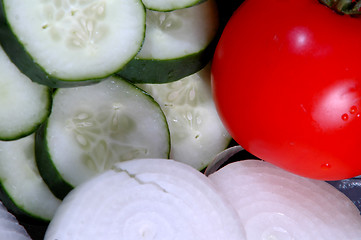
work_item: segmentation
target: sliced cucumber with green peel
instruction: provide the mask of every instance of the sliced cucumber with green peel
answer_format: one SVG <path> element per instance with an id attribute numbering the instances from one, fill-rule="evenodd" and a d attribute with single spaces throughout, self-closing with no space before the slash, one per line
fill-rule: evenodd
<path id="1" fill-rule="evenodd" d="M 170 158 L 190 165 L 200 170 L 207 166 L 214 158 L 217 154 L 226 148 L 232 139 L 220 120 L 213 101 L 210 83 L 210 64 L 200 71 L 194 74 L 175 82 L 164 84 L 139 84 L 138 86 L 152 95 L 162 108 L 168 121 L 171 135 L 171 153 Z"/>
<path id="2" fill-rule="evenodd" d="M 147 23 L 146 34 L 143 46 L 137 56 L 126 65 L 118 74 L 124 78 L 136 83 L 165 83 L 178 80 L 196 72 L 203 68 L 209 61 L 213 55 L 213 51 L 215 46 L 215 38 L 219 27 L 217 6 L 214 0 L 207 0 L 206 2 L 189 8 L 177 10 L 170 12 L 162 12 L 147 10 L 146 25 Z"/>
<path id="3" fill-rule="evenodd" d="M 51 107 L 51 90 L 47 87 L 33 82 L 18 70 L 16 66 L 9 59 L 1 47 L 0 48 L 0 140 L 14 140 L 29 135 L 35 131 L 43 121 L 44 122 L 50 113 Z"/>
<path id="4" fill-rule="evenodd" d="M 6 207 L 19 218 L 26 220 L 50 221 L 52 218 L 61 201 L 54 196 L 45 183 L 39 173 L 35 162 L 34 143 L 34 134 L 33 134 L 15 141 L 0 141 L 0 198 Z"/>
<path id="5" fill-rule="evenodd" d="M 110 75 L 118 71 L 137 54 L 144 39 L 145 27 L 145 8 L 140 0 L 82 0 L 54 1 L 34 0 L 30 1 L 14 0 L 2 0 L 0 6 L 0 16 L 2 23 L 0 27 L 0 41 L 4 49 L 17 66 L 34 81 L 54 87 L 65 87 L 77 85 L 85 85 Z"/>
<path id="6" fill-rule="evenodd" d="M 100 173 L 112 167 L 114 163 L 135 158 L 168 158 L 170 150 L 170 138 L 168 126 L 164 114 L 156 101 L 150 96 L 140 89 L 126 81 L 116 77 L 111 77 L 95 85 L 73 88 L 67 88 L 57 89 L 54 95 L 52 112 L 46 124 L 37 132 L 36 147 L 36 153 L 39 170 L 45 180 L 56 196 L 63 198 L 70 189 Z"/>
<path id="7" fill-rule="evenodd" d="M 171 11 L 186 8 L 191 7 L 197 4 L 204 2 L 206 0 L 142 0 L 144 5 L 148 9 L 159 11 Z"/>

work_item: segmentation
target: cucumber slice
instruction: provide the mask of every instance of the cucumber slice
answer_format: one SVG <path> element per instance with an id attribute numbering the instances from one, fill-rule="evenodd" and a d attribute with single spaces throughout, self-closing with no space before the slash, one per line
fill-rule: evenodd
<path id="1" fill-rule="evenodd" d="M 57 89 L 54 96 L 52 112 L 46 124 L 38 131 L 36 148 L 37 160 L 40 172 L 56 196 L 63 198 L 69 190 L 90 178 L 110 168 L 116 162 L 137 158 L 165 158 L 169 157 L 170 145 L 170 137 L 167 122 L 159 105 L 147 94 L 128 82 L 116 77 L 111 77 L 95 85 L 73 88 L 67 88 Z"/>
<path id="2" fill-rule="evenodd" d="M 34 134 L 15 141 L 7 141 L 9 142 L 0 141 L 0 178 L 1 192 L 0 196 L 1 200 L 8 209 L 18 217 L 22 219 L 46 221 L 50 221 L 54 215 L 55 211 L 60 204 L 60 200 L 53 195 L 41 177 L 36 166 L 34 148 Z"/>
<path id="3" fill-rule="evenodd" d="M 54 87 L 63 87 L 88 84 L 93 80 L 103 78 L 116 72 L 137 54 L 144 39 L 145 27 L 145 9 L 140 0 L 86 0 L 54 1 L 34 0 L 30 1 L 14 0 L 2 0 L 0 7 L 0 16 L 3 23 L 0 27 L 0 41 L 7 53 L 20 69 L 33 80 Z"/>
<path id="4" fill-rule="evenodd" d="M 217 6 L 214 0 L 207 0 L 207 1 L 194 7 L 168 12 L 160 12 L 147 10 L 146 15 L 146 22 L 147 26 L 146 31 L 146 35 L 143 46 L 137 56 L 126 65 L 122 70 L 117 73 L 124 78 L 136 83 L 165 83 L 178 80 L 202 69 L 209 61 L 213 55 L 213 51 L 216 43 L 215 37 L 219 26 Z"/>
<path id="5" fill-rule="evenodd" d="M 7 56 L 0 46 L 0 140 L 14 140 L 29 135 L 35 131 L 43 121 L 44 122 L 50 113 L 51 107 L 51 89 L 33 82 L 20 72 Z"/>
<path id="6" fill-rule="evenodd" d="M 200 170 L 207 166 L 214 158 L 217 154 L 226 148 L 231 141 L 231 137 L 224 127 L 219 117 L 212 97 L 210 77 L 211 77 L 210 68 L 208 64 L 204 69 L 194 74 L 175 82 L 164 84 L 139 84 L 138 86 L 151 94 L 160 105 L 166 116 L 169 125 L 171 136 L 171 149 L 170 158 L 190 165 Z"/>
<path id="7" fill-rule="evenodd" d="M 171 11 L 186 8 L 191 7 L 197 4 L 204 2 L 206 0 L 142 0 L 144 5 L 148 9 L 159 11 Z"/>

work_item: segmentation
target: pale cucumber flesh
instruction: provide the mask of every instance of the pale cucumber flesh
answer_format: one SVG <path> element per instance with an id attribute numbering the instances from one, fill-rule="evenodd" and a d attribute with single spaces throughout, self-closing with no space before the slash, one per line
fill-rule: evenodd
<path id="1" fill-rule="evenodd" d="M 46 87 L 33 82 L 18 70 L 16 66 L 9 59 L 1 47 L 0 48 L 0 140 L 15 140 L 33 133 L 43 121 L 45 121 L 50 112 L 51 102 L 51 95 L 50 90 Z"/>
<path id="2" fill-rule="evenodd" d="M 111 77 L 95 85 L 76 88 L 58 89 L 54 97 L 53 109 L 47 124 L 44 150 L 48 152 L 51 161 L 63 179 L 71 185 L 76 186 L 97 174 L 111 168 L 114 163 L 135 158 L 145 157 L 153 158 L 157 157 L 168 158 L 170 146 L 168 126 L 163 113 L 158 105 L 152 98 L 130 83 L 115 77 Z"/>
<path id="3" fill-rule="evenodd" d="M 15 141 L 0 141 L 0 180 L 1 186 L 4 192 L 1 196 L 1 201 L 16 214 L 20 217 L 29 219 L 33 219 L 45 221 L 50 221 L 61 201 L 53 195 L 41 177 L 37 168 L 35 160 L 34 145 L 34 134 L 33 134 Z"/>
<path id="4" fill-rule="evenodd" d="M 3 0 L 3 9 L 11 31 L 17 38 L 19 45 L 23 45 L 26 51 L 34 61 L 48 76 L 70 81 L 92 79 L 104 77 L 116 72 L 136 54 L 140 48 L 144 38 L 145 24 L 145 10 L 140 0 L 89 0 L 51 1 L 35 0 L 31 1 L 11 0 Z M 5 50 L 14 51 L 10 47 Z M 6 37 L 0 40 L 6 42 Z"/>
<path id="5" fill-rule="evenodd" d="M 216 4 L 214 0 L 207 0 L 206 2 L 189 8 L 168 12 L 163 12 L 147 10 L 146 15 L 146 21 L 147 25 L 146 32 L 146 36 L 142 48 L 135 58 L 144 59 L 155 59 L 159 60 L 163 59 L 173 59 L 196 53 L 206 48 L 209 43 L 213 40 L 218 30 L 218 12 Z"/>
<path id="6" fill-rule="evenodd" d="M 169 12 L 163 12 L 148 10 L 146 12 L 146 35 L 141 49 L 134 59 L 127 63 L 117 74 L 135 83 L 166 83 L 178 80 L 196 72 L 202 69 L 212 58 L 219 28 L 219 19 L 217 6 L 215 0 L 208 0 L 198 5 Z"/>
<path id="7" fill-rule="evenodd" d="M 144 4 L 146 8 L 158 11 L 171 11 L 186 8 L 191 7 L 204 1 L 206 0 L 143 0 L 143 4 Z"/>
<path id="8" fill-rule="evenodd" d="M 171 83 L 157 84 L 139 84 L 137 85 L 153 96 L 162 108 L 166 116 L 169 125 L 171 137 L 171 153 L 170 158 L 190 165 L 198 169 L 202 169 L 210 163 L 216 155 L 227 147 L 231 139 L 229 134 L 224 127 L 217 113 L 212 96 L 210 82 L 210 65 L 207 65 L 204 69 L 194 74 L 180 80 Z"/>

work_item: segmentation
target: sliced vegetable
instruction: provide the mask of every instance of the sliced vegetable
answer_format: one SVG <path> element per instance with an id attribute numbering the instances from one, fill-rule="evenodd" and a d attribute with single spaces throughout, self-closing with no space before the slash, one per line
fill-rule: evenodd
<path id="1" fill-rule="evenodd" d="M 35 160 L 34 143 L 34 134 L 15 141 L 7 141 L 9 142 L 0 141 L 0 198 L 6 207 L 18 217 L 25 219 L 36 220 L 50 221 L 53 216 L 55 211 L 60 204 L 60 200 L 53 195 L 41 177 L 38 171 Z"/>
<path id="2" fill-rule="evenodd" d="M 146 8 L 153 10 L 160 11 L 171 11 L 185 8 L 194 6 L 195 5 L 203 2 L 207 0 L 142 0 L 142 1 Z"/>
<path id="3" fill-rule="evenodd" d="M 180 79 L 198 71 L 204 67 L 212 57 L 215 44 L 215 37 L 218 30 L 219 23 L 217 6 L 214 0 L 208 0 L 205 2 L 193 7 L 167 12 L 162 12 L 147 10 L 146 15 L 146 35 L 143 46 L 137 56 L 126 65 L 118 74 L 123 77 L 135 83 L 164 83 L 174 81 Z"/>
<path id="4" fill-rule="evenodd" d="M 288 172 L 266 162 L 255 160 L 246 160 L 229 164 L 209 176 L 219 190 L 235 208 L 245 228 L 248 240 L 259 239 L 272 239 L 319 240 L 360 239 L 361 233 L 361 216 L 357 208 L 350 199 L 326 182 L 301 177 Z"/>
<path id="5" fill-rule="evenodd" d="M 162 84 L 139 84 L 139 86 L 153 96 L 160 105 L 166 116 L 169 125 L 171 137 L 171 147 L 170 158 L 190 165 L 200 170 L 207 166 L 214 157 L 218 153 L 225 149 L 231 140 L 231 138 L 219 118 L 213 101 L 210 83 L 210 64 L 207 67 L 196 73 L 175 82 Z"/>
<path id="6" fill-rule="evenodd" d="M 80 0 L 64 1 L 51 1 L 35 0 L 31 1 L 13 0 L 2 0 L 0 6 L 0 17 L 2 21 L 0 36 L 0 41 L 7 53 L 20 70 L 33 80 L 54 87 L 61 87 L 88 84 L 96 79 L 100 79 L 119 71 L 128 61 L 134 57 L 139 50 L 144 39 L 145 27 L 145 9 L 140 0 L 130 0 L 108 1 L 101 0 L 87 1 Z"/>
<path id="7" fill-rule="evenodd" d="M 117 163 L 113 168 L 77 187 L 65 198 L 49 226 L 45 236 L 44 240 L 65 239 L 105 239 L 109 240 L 118 239 L 136 240 L 143 239 L 176 239 L 199 240 L 245 240 L 243 229 L 234 210 L 218 193 L 209 179 L 201 173 L 188 165 L 171 160 L 163 159 L 138 159 Z"/>
<path id="8" fill-rule="evenodd" d="M 50 89 L 44 86 L 34 83 L 18 70 L 16 66 L 13 64 L 0 46 L 0 140 L 15 140 L 33 133 L 39 126 L 43 122 L 44 122 L 50 113 L 51 105 L 51 93 Z"/>
<path id="9" fill-rule="evenodd" d="M 59 198 L 63 198 L 70 189 L 99 173 L 110 168 L 116 162 L 137 158 L 168 158 L 170 149 L 169 129 L 164 115 L 159 105 L 147 94 L 133 85 L 117 77 L 111 77 L 98 84 L 74 88 L 57 89 L 54 95 L 52 112 L 47 122 L 38 132 L 36 146 L 37 163 L 41 174 L 50 187 Z"/>
<path id="10" fill-rule="evenodd" d="M 23 240 L 31 240 L 30 236 L 28 234 L 24 228 L 20 225 L 19 224 L 16 218 L 10 213 L 8 211 L 0 201 L 0 239 Z"/>

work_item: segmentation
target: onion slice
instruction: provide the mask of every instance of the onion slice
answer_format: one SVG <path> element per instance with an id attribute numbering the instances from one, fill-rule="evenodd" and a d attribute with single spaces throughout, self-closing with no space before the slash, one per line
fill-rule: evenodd
<path id="1" fill-rule="evenodd" d="M 209 176 L 219 190 L 229 201 L 237 211 L 246 231 L 247 240 L 271 239 L 284 240 L 320 240 L 361 239 L 361 217 L 357 208 L 349 198 L 326 182 L 301 177 L 288 172 L 266 162 L 257 160 L 245 160 L 229 164 Z"/>
<path id="2" fill-rule="evenodd" d="M 80 240 L 101 239 L 110 240 L 114 239 L 135 240 L 146 239 L 169 240 L 241 240 L 245 239 L 245 233 L 235 210 L 217 191 L 210 179 L 195 169 L 183 163 L 165 159 L 139 159 L 118 163 L 111 169 L 78 186 L 66 196 L 49 225 L 44 240 L 65 239 L 69 240 L 74 239 Z"/>
<path id="3" fill-rule="evenodd" d="M 9 240 L 31 240 L 30 236 L 28 234 L 23 226 L 19 224 L 19 223 L 15 217 L 9 212 L 8 211 L 0 201 L 0 239 L 4 240 L 8 239 Z"/>

